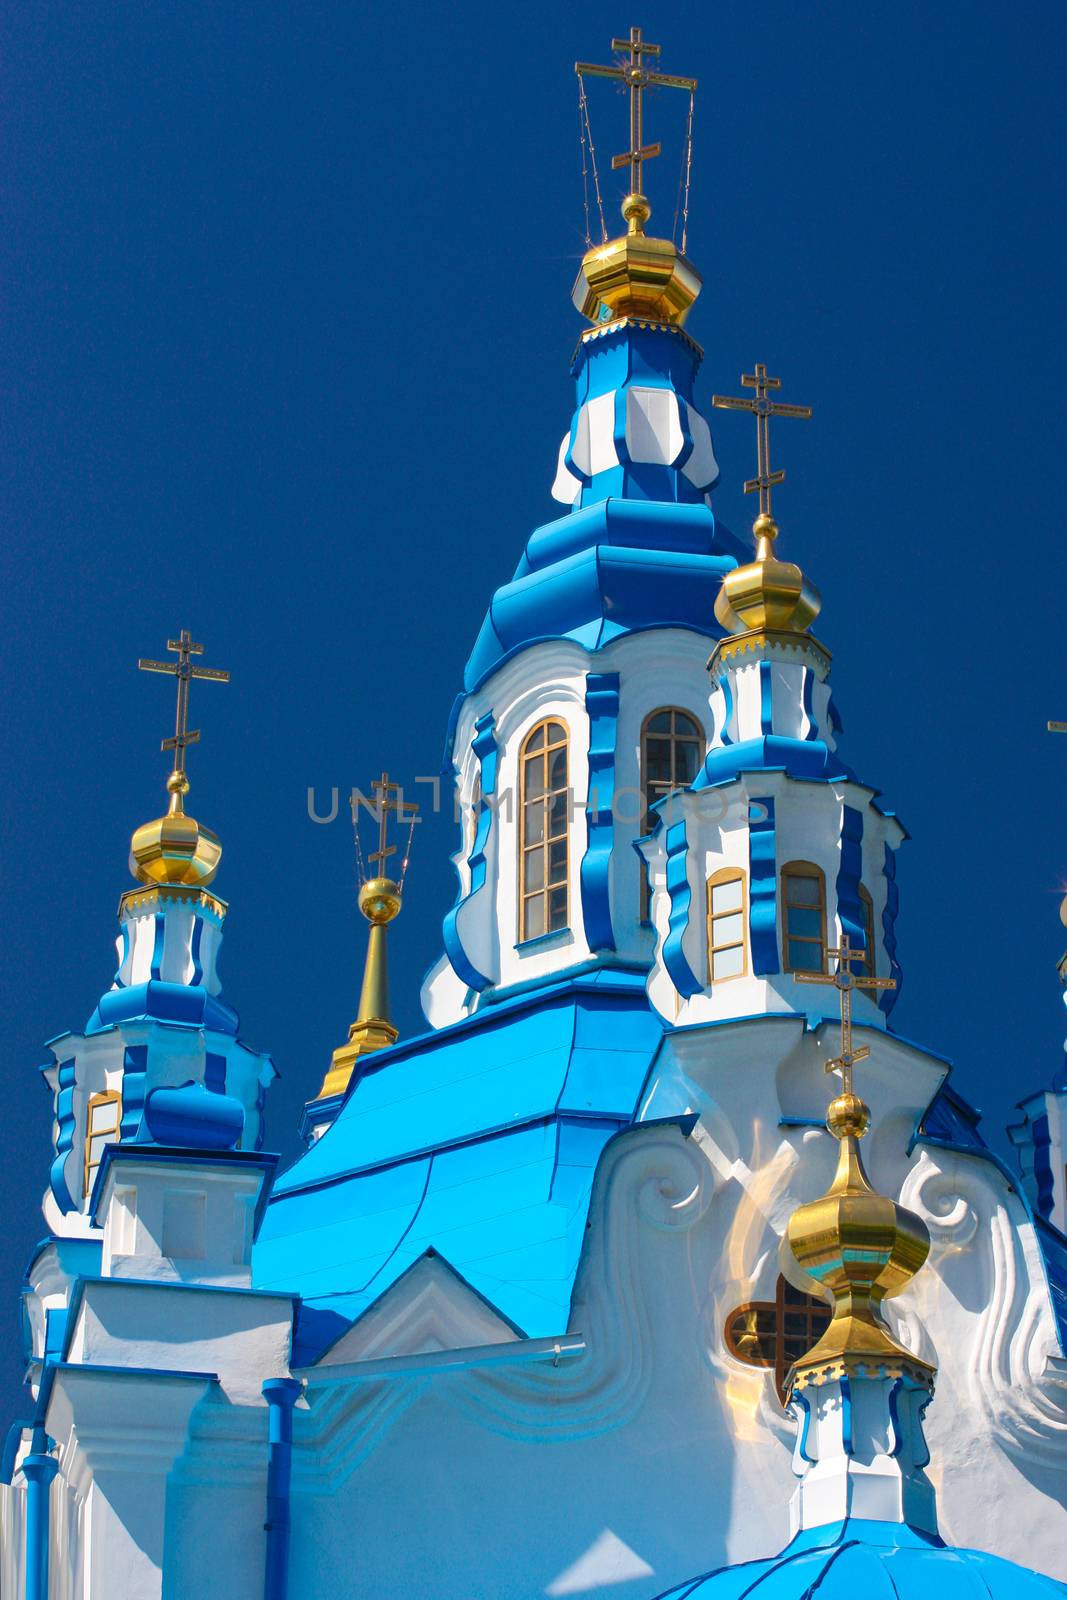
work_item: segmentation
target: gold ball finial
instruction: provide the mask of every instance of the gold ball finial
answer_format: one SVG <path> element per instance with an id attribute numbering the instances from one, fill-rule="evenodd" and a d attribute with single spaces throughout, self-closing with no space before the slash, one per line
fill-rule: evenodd
<path id="1" fill-rule="evenodd" d="M 870 1109 L 860 1097 L 850 1093 L 843 1093 L 832 1101 L 827 1109 L 826 1123 L 828 1130 L 839 1140 L 847 1138 L 863 1138 L 869 1129 L 871 1121 Z"/>
<path id="2" fill-rule="evenodd" d="M 629 234 L 640 234 L 644 232 L 644 225 L 649 219 L 651 215 L 651 207 L 646 197 L 638 193 L 630 193 L 624 199 L 621 206 L 622 216 L 627 223 Z"/>
<path id="3" fill-rule="evenodd" d="M 359 908 L 363 915 L 374 925 L 384 925 L 394 920 L 401 910 L 402 900 L 399 886 L 395 881 L 383 876 L 366 881 L 361 887 L 359 895 Z"/>

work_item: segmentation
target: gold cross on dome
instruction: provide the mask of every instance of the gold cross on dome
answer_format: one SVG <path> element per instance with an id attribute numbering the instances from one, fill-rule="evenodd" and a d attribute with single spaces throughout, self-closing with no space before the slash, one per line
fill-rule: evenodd
<path id="1" fill-rule="evenodd" d="M 379 875 L 384 875 L 384 865 L 386 860 L 397 852 L 397 846 L 388 844 L 388 826 L 390 814 L 396 815 L 398 824 L 417 815 L 418 805 L 403 801 L 401 786 L 390 779 L 387 771 L 383 771 L 381 778 L 373 780 L 371 787 L 376 797 L 376 811 L 378 823 L 378 849 L 368 855 L 368 860 L 379 864 Z"/>
<path id="2" fill-rule="evenodd" d="M 1047 724 L 1048 732 L 1067 733 L 1067 722 L 1051 720 Z"/>
<path id="3" fill-rule="evenodd" d="M 137 663 L 140 670 L 173 675 L 177 680 L 177 705 L 174 737 L 162 740 L 161 751 L 174 750 L 174 772 L 183 774 L 185 770 L 185 751 L 187 746 L 200 740 L 200 729 L 188 730 L 187 724 L 190 683 L 194 679 L 229 683 L 231 677 L 228 671 L 192 665 L 191 656 L 203 654 L 203 645 L 195 642 L 188 630 L 182 629 L 177 641 L 168 639 L 167 648 L 178 655 L 176 663 L 140 658 Z"/>
<path id="4" fill-rule="evenodd" d="M 698 84 L 696 79 L 651 71 L 644 64 L 642 57 L 659 57 L 660 46 L 645 42 L 640 27 L 631 27 L 629 39 L 612 38 L 611 49 L 629 57 L 615 66 L 606 66 L 576 61 L 575 70 L 580 77 L 585 74 L 615 79 L 627 85 L 629 91 L 630 145 L 628 151 L 613 158 L 612 166 L 614 170 L 630 165 L 630 190 L 634 195 L 642 193 L 642 163 L 660 155 L 662 146 L 658 143 L 643 145 L 643 91 L 650 86 L 680 88 L 694 93 Z"/>
<path id="5" fill-rule="evenodd" d="M 821 973 L 798 972 L 793 975 L 801 982 L 834 986 L 838 989 L 840 1004 L 841 1051 L 839 1055 L 826 1063 L 826 1072 L 840 1071 L 842 1082 L 842 1092 L 850 1096 L 853 1091 L 853 1066 L 870 1055 L 869 1047 L 863 1046 L 854 1049 L 852 1037 L 851 999 L 853 990 L 891 990 L 897 987 L 896 980 L 869 976 L 858 976 L 851 971 L 852 963 L 864 960 L 866 953 L 862 946 L 857 950 L 851 946 L 847 932 L 842 931 L 840 945 L 827 949 L 827 955 L 837 961 L 836 973 Z"/>
<path id="6" fill-rule="evenodd" d="M 760 492 L 760 515 L 771 516 L 771 489 L 785 481 L 785 470 L 770 471 L 769 422 L 771 417 L 790 417 L 808 419 L 812 418 L 812 407 L 803 405 L 793 405 L 771 400 L 769 392 L 781 389 L 781 379 L 769 376 L 764 363 L 756 363 L 753 375 L 742 374 L 740 382 L 746 387 L 755 388 L 754 397 L 732 397 L 713 395 L 711 404 L 719 409 L 745 410 L 754 413 L 757 421 L 757 444 L 758 470 L 756 478 L 745 481 L 744 493 Z"/>

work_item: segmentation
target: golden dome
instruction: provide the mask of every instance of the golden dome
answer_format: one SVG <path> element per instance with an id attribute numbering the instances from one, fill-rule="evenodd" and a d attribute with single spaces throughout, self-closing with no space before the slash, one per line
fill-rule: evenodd
<path id="1" fill-rule="evenodd" d="M 770 514 L 762 513 L 752 526 L 756 542 L 756 559 L 729 572 L 724 579 L 714 607 L 717 620 L 732 634 L 756 632 L 805 633 L 821 608 L 821 598 L 797 564 L 779 561 L 773 552 L 779 529 Z"/>
<path id="2" fill-rule="evenodd" d="M 670 241 L 645 235 L 644 224 L 651 212 L 645 196 L 631 193 L 621 207 L 629 228 L 626 234 L 591 248 L 585 255 L 571 296 L 578 311 L 594 324 L 611 318 L 635 317 L 681 327 L 703 284 L 693 264 Z"/>
<path id="3" fill-rule="evenodd" d="M 221 860 L 222 848 L 218 836 L 184 812 L 184 797 L 190 787 L 185 772 L 175 770 L 166 783 L 171 797 L 168 814 L 143 824 L 135 830 L 131 838 L 130 871 L 139 882 L 149 885 L 179 885 L 205 887 L 214 880 Z"/>
<path id="4" fill-rule="evenodd" d="M 879 1313 L 883 1299 L 900 1292 L 922 1267 L 930 1250 L 929 1234 L 922 1220 L 889 1198 L 873 1192 L 863 1167 L 858 1142 L 869 1126 L 870 1110 L 858 1096 L 845 1092 L 831 1104 L 826 1124 L 841 1143 L 838 1167 L 829 1191 L 816 1201 L 800 1206 L 788 1222 L 787 1239 L 796 1261 L 833 1305 L 833 1318 L 820 1340 L 795 1368 L 793 1376 L 852 1358 L 907 1363 L 929 1372 L 928 1366 L 893 1340 Z"/>

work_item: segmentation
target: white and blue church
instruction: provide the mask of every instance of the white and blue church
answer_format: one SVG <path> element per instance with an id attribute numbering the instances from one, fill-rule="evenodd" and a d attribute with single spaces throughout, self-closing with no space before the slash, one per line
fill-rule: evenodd
<path id="1" fill-rule="evenodd" d="M 171 646 L 180 710 L 165 814 L 134 831 L 113 977 L 82 1027 L 51 1038 L 43 1078 L 54 1104 L 53 1151 L 43 1153 L 45 1236 L 28 1261 L 20 1306 L 27 1402 L 6 1433 L 0 1465 L 0 1595 L 5 1600 L 538 1600 L 542 1597 L 875 1600 L 1033 1600 L 1067 1593 L 1067 1084 L 1063 1068 L 1022 1105 L 1014 1171 L 987 1147 L 945 1061 L 892 1029 L 902 963 L 935 955 L 897 947 L 899 820 L 844 758 L 814 586 L 778 549 L 768 429 L 794 408 L 760 365 L 722 405 L 756 416 L 760 508 L 750 544 L 717 522 L 711 394 L 688 323 L 701 278 L 680 247 L 651 233 L 641 185 L 641 97 L 655 61 L 636 29 L 610 70 L 629 87 L 633 151 L 622 233 L 588 249 L 573 294 L 585 325 L 574 357 L 575 407 L 559 447 L 553 518 L 529 534 L 512 579 L 490 597 L 446 735 L 460 814 L 456 893 L 422 997 L 426 1031 L 400 1040 L 389 1016 L 384 952 L 403 884 L 380 875 L 363 883 L 369 954 L 358 1018 L 305 1108 L 303 1154 L 283 1173 L 270 1149 L 271 1057 L 246 1046 L 217 970 L 225 920 L 219 839 L 188 812 L 184 714 L 199 650 L 186 633 Z"/>

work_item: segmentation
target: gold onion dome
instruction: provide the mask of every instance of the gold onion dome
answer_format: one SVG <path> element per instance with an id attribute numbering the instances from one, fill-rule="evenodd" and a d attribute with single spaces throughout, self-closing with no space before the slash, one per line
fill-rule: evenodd
<path id="1" fill-rule="evenodd" d="M 763 632 L 805 634 L 822 606 L 818 592 L 795 563 L 781 561 L 774 553 L 779 529 L 770 513 L 760 513 L 753 526 L 756 548 L 756 560 L 731 570 L 725 577 L 715 603 L 715 614 L 720 624 L 732 634 Z"/>
<path id="2" fill-rule="evenodd" d="M 185 772 L 175 770 L 168 778 L 167 787 L 171 797 L 166 815 L 143 824 L 134 831 L 131 839 L 130 870 L 135 879 L 146 885 L 179 885 L 204 888 L 215 879 L 223 850 L 218 836 L 184 812 L 184 797 L 190 787 Z"/>
<path id="3" fill-rule="evenodd" d="M 847 1090 L 830 1103 L 826 1126 L 840 1142 L 838 1166 L 830 1189 L 819 1199 L 799 1207 L 788 1222 L 787 1239 L 794 1258 L 833 1304 L 832 1320 L 819 1341 L 796 1366 L 790 1382 L 815 1368 L 904 1362 L 927 1373 L 932 1369 L 893 1339 L 879 1314 L 883 1299 L 902 1291 L 925 1263 L 930 1247 L 929 1232 L 920 1218 L 871 1188 L 860 1157 L 859 1142 L 870 1125 L 870 1110 L 859 1097 Z"/>
<path id="4" fill-rule="evenodd" d="M 632 192 L 622 203 L 622 213 L 628 225 L 627 233 L 589 249 L 583 259 L 572 294 L 573 302 L 580 313 L 594 324 L 615 318 L 633 317 L 681 327 L 703 284 L 693 264 L 669 241 L 644 234 L 644 225 L 651 213 L 645 196 Z"/>

